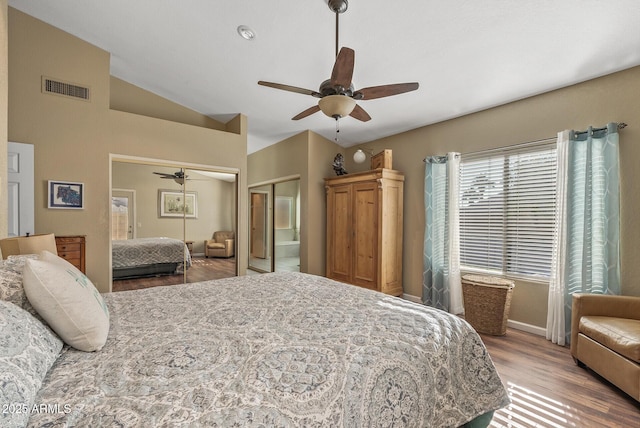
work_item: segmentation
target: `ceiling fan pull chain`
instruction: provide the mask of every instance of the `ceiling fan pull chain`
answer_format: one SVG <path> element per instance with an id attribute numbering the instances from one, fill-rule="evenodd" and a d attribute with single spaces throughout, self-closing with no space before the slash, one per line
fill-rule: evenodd
<path id="1" fill-rule="evenodd" d="M 339 142 L 339 138 L 338 138 L 340 130 L 339 129 L 339 118 L 337 117 L 335 118 L 336 124 L 336 130 L 335 143 L 338 144 Z"/>
<path id="2" fill-rule="evenodd" d="M 335 57 L 337 58 L 339 51 L 339 12 L 337 12 L 335 13 L 336 19 L 336 29 L 335 36 L 336 34 L 335 41 L 336 39 L 335 46 Z"/>

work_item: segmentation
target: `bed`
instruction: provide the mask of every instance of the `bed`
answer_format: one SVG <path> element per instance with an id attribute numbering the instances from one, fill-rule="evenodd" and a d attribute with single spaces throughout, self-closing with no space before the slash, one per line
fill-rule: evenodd
<path id="1" fill-rule="evenodd" d="M 369 290 L 302 273 L 282 272 L 106 294 L 102 295 L 109 313 L 109 331 L 103 348 L 94 352 L 83 352 L 66 345 L 56 355 L 27 409 L 49 406 L 50 411 L 31 411 L 26 425 L 30 427 L 63 426 L 318 427 L 404 426 L 429 427 L 488 426 L 493 412 L 509 403 L 506 391 L 479 336 L 464 320 L 431 308 Z M 10 259 L 0 282 L 0 297 L 13 299 L 12 307 L 29 304 L 20 294 L 19 262 Z"/>
<path id="2" fill-rule="evenodd" d="M 141 238 L 112 241 L 112 259 L 113 279 L 120 279 L 162 275 L 182 274 L 184 266 L 188 268 L 191 264 L 190 253 L 184 241 L 165 237 Z"/>

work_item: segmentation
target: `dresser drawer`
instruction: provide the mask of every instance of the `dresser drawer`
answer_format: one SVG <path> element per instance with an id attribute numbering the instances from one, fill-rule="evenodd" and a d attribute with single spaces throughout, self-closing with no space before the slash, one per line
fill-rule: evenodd
<path id="1" fill-rule="evenodd" d="M 80 260 L 81 258 L 81 252 L 79 248 L 76 251 L 62 250 L 58 247 L 58 256 L 66 260 L 70 261 L 75 259 Z"/>
<path id="2" fill-rule="evenodd" d="M 81 250 L 81 245 L 79 244 L 60 244 L 56 245 L 58 253 L 67 252 L 80 252 Z"/>
<path id="3" fill-rule="evenodd" d="M 76 267 L 85 274 L 85 236 L 56 236 L 56 247 L 59 257 L 63 258 Z"/>

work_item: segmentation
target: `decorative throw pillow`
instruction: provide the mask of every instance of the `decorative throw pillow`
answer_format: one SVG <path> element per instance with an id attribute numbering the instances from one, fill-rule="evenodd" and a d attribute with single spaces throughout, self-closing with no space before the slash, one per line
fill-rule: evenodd
<path id="1" fill-rule="evenodd" d="M 26 259 L 37 259 L 38 255 L 22 255 L 20 256 L 9 256 L 8 259 L 0 261 L 0 300 L 8 301 L 34 314 L 36 313 L 26 297 L 23 286 L 22 273 Z"/>
<path id="2" fill-rule="evenodd" d="M 102 297 L 90 280 L 80 271 L 65 260 L 44 250 L 40 256 L 39 260 L 27 260 L 23 272 L 23 278 L 25 291 L 29 300 L 38 313 L 61 338 L 67 344 L 79 350 L 86 351 L 100 350 L 106 342 L 109 329 L 109 315 L 107 307 Z"/>
<path id="3" fill-rule="evenodd" d="M 26 311 L 11 303 L 4 301 L 0 301 L 0 403 L 7 406 L 0 411 L 0 426 L 6 427 L 13 426 L 26 426 L 35 397 L 48 371 L 58 356 L 62 348 L 62 341 L 39 321 Z"/>

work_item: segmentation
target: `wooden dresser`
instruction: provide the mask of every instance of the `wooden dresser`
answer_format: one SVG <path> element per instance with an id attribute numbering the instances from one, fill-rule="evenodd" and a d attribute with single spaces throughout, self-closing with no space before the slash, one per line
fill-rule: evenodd
<path id="1" fill-rule="evenodd" d="M 79 269 L 81 272 L 86 273 L 85 268 L 85 235 L 79 236 L 57 236 L 55 237 L 58 256 L 65 259 Z"/>
<path id="2" fill-rule="evenodd" d="M 335 177 L 325 179 L 327 198 L 327 232 L 326 277 L 397 296 L 403 293 L 402 276 L 403 227 L 403 190 L 404 176 L 401 172 L 389 169 L 380 168 L 374 170 Z"/>

